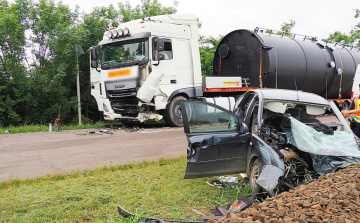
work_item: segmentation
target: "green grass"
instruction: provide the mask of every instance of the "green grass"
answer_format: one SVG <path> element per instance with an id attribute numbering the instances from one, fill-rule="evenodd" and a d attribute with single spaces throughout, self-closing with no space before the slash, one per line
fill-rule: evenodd
<path id="1" fill-rule="evenodd" d="M 217 206 L 225 207 L 234 201 L 238 194 L 249 195 L 249 188 L 247 187 L 236 190 L 207 186 L 206 181 L 215 178 L 206 178 L 186 180 L 183 179 L 186 163 L 186 157 L 176 158 L 177 159 L 160 160 L 156 162 L 133 164 L 100 168 L 90 171 L 72 174 L 54 175 L 42 178 L 23 180 L 16 180 L 0 183 L 0 222 L 123 222 L 137 222 L 140 215 L 152 216 L 166 219 L 193 220 L 199 217 L 191 209 L 195 209 L 210 215 L 210 208 Z M 126 219 L 119 216 L 116 207 L 118 203 L 126 209 L 138 215 L 133 219 Z"/>
<path id="2" fill-rule="evenodd" d="M 49 131 L 49 125 L 25 125 L 23 126 L 18 126 L 0 127 L 0 135 L 5 133 L 6 130 L 9 130 L 12 134 L 19 133 L 39 132 L 44 131 Z M 72 130 L 83 129 L 100 128 L 104 128 L 106 124 L 107 125 L 122 125 L 122 123 L 120 122 L 98 122 L 94 124 L 85 124 L 79 125 L 75 124 L 71 125 L 62 125 L 60 126 L 60 130 Z M 149 125 L 153 124 L 157 125 L 161 125 L 165 124 L 165 121 L 161 120 L 162 121 L 146 123 L 143 125 Z M 53 123 L 52 128 L 52 130 L 55 131 L 55 128 Z"/>

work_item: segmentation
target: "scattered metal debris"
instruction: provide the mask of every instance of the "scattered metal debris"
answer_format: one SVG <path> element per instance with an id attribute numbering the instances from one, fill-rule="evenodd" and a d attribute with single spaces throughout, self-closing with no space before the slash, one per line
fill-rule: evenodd
<path id="1" fill-rule="evenodd" d="M 173 220 L 169 220 L 154 218 L 153 217 L 141 216 L 140 219 L 145 219 L 145 222 L 154 223 L 173 222 L 173 223 L 177 222 L 182 223 L 205 223 L 205 221 L 195 221 Z M 118 212 L 122 217 L 126 218 L 130 217 L 134 217 L 136 215 L 128 211 L 119 205 L 117 205 Z"/>
<path id="2" fill-rule="evenodd" d="M 152 133 L 157 130 L 154 129 L 159 129 L 159 132 L 162 128 L 163 129 L 166 131 L 178 130 L 177 129 L 179 128 L 174 128 L 164 127 L 164 125 L 155 124 L 151 125 L 152 124 L 144 126 L 142 128 L 138 126 L 122 125 L 105 125 L 104 128 L 100 129 L 97 131 L 91 131 L 87 133 L 76 133 L 76 135 L 99 135 L 108 134 L 113 135 L 118 130 L 123 130 L 126 132 L 139 132 L 141 131 L 143 133 Z M 151 131 L 143 131 L 146 130 L 150 130 L 151 128 Z"/>
<path id="3" fill-rule="evenodd" d="M 137 132 L 143 130 L 143 128 L 139 128 L 138 126 L 134 126 L 132 127 L 126 128 L 125 131 L 128 132 Z"/>
<path id="4" fill-rule="evenodd" d="M 124 128 L 124 126 L 122 125 L 105 125 L 105 128 L 115 129 L 120 130 Z"/>
<path id="5" fill-rule="evenodd" d="M 254 201 L 251 199 L 240 195 L 240 196 L 237 197 L 236 201 L 229 206 L 228 207 L 227 209 L 219 207 L 215 207 L 217 208 L 212 210 L 212 211 L 215 215 L 216 216 L 223 216 L 228 212 L 237 212 L 242 211 L 248 208 L 252 205 Z"/>

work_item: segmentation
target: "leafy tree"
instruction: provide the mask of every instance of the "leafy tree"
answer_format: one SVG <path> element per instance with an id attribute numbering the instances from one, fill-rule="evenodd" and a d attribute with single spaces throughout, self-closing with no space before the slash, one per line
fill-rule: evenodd
<path id="1" fill-rule="evenodd" d="M 22 99 L 19 88 L 27 77 L 24 73 L 25 68 L 23 63 L 24 59 L 24 51 L 25 39 L 24 34 L 25 30 L 23 26 L 22 14 L 18 13 L 22 11 L 14 6 L 9 6 L 8 1 L 0 1 L 0 76 L 0 125 L 17 124 L 21 122 L 21 117 L 19 113 L 21 106 Z"/>
<path id="2" fill-rule="evenodd" d="M 158 0 L 141 0 L 141 4 L 138 5 L 134 8 L 132 8 L 128 1 L 124 4 L 125 3 L 120 3 L 118 4 L 120 13 L 120 22 L 125 22 L 137 19 L 145 18 L 146 17 L 160 15 L 169 14 L 173 14 L 177 12 L 176 8 L 175 8 L 178 4 L 177 0 L 173 2 L 174 7 L 166 7 L 162 5 L 161 4 Z"/>
<path id="3" fill-rule="evenodd" d="M 213 59 L 218 45 L 223 37 L 223 36 L 218 35 L 220 36 L 217 38 L 210 36 L 211 37 L 200 36 L 199 44 L 200 50 L 201 65 L 202 75 L 205 76 L 212 76 L 213 74 Z"/>
<path id="4" fill-rule="evenodd" d="M 354 26 L 351 30 L 349 34 L 342 33 L 338 31 L 336 31 L 333 33 L 329 35 L 328 39 L 329 41 L 340 42 L 344 44 L 353 45 L 359 47 L 360 47 L 360 22 Z M 360 14 L 360 10 L 358 9 L 356 9 L 355 18 L 359 18 Z"/>
<path id="5" fill-rule="evenodd" d="M 281 31 L 288 33 L 291 33 L 292 30 L 296 24 L 294 20 L 290 20 L 290 22 L 288 23 L 284 22 L 281 26 Z"/>
<path id="6" fill-rule="evenodd" d="M 280 29 L 281 31 L 274 33 L 277 35 L 285 35 L 290 37 L 292 36 L 291 32 L 294 27 L 296 24 L 294 20 L 290 20 L 290 22 L 285 22 L 282 24 Z M 266 30 L 265 33 L 269 33 L 273 31 L 270 30 Z"/>
<path id="7" fill-rule="evenodd" d="M 345 44 L 349 44 L 353 43 L 355 39 L 354 38 L 352 35 L 347 35 L 344 33 L 338 32 L 340 31 L 336 31 L 328 37 L 328 40 L 332 40 L 336 42 L 343 42 Z"/>
<path id="8" fill-rule="evenodd" d="M 118 4 L 118 10 L 111 6 L 94 8 L 91 13 L 79 13 L 78 7 L 73 11 L 61 3 L 56 3 L 52 0 L 17 0 L 15 4 L 10 4 L 5 0 L 0 0 L 0 125 L 2 126 L 51 122 L 57 115 L 61 103 L 62 106 L 62 121 L 71 122 L 77 113 L 74 107 L 77 101 L 76 92 L 76 81 L 77 65 L 79 63 L 82 107 L 86 117 L 99 118 L 99 113 L 95 102 L 90 93 L 89 54 L 77 55 L 77 44 L 82 45 L 85 50 L 102 40 L 104 32 L 110 27 L 116 26 L 120 23 L 144 17 L 165 14 L 176 13 L 176 1 L 173 7 L 165 7 L 156 0 L 142 0 L 140 4 L 133 8 L 128 2 Z"/>
<path id="9" fill-rule="evenodd" d="M 52 121 L 58 112 L 61 103 L 62 106 L 62 113 L 66 119 L 66 115 L 71 115 L 71 107 L 76 101 L 76 76 L 77 68 L 74 60 L 77 56 L 76 46 L 86 34 L 81 26 L 75 26 L 75 22 L 77 18 L 77 12 L 72 12 L 68 7 L 61 4 L 55 4 L 53 0 L 41 0 L 33 5 L 33 9 L 29 17 L 32 32 L 29 38 L 30 42 L 32 60 L 27 87 L 28 94 L 25 98 L 28 102 L 26 108 L 26 118 L 32 122 L 42 123 Z"/>

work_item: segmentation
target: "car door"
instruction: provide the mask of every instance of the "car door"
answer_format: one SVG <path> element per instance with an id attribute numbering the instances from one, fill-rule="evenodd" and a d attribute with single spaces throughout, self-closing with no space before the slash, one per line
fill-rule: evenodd
<path id="1" fill-rule="evenodd" d="M 185 179 L 238 173 L 246 171 L 247 152 L 251 135 L 248 130 L 233 113 L 221 107 L 210 103 L 198 101 L 182 101 L 181 104 L 184 126 L 184 130 L 188 141 L 187 156 L 187 163 Z"/>

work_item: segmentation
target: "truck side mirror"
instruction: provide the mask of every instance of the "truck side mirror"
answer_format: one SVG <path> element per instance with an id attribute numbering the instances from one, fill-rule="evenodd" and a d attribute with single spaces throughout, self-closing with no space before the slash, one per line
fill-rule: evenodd
<path id="1" fill-rule="evenodd" d="M 157 41 L 157 51 L 159 52 L 164 51 L 164 40 L 160 38 L 158 38 Z"/>
<path id="2" fill-rule="evenodd" d="M 92 60 L 91 63 L 91 68 L 98 68 L 98 65 L 97 60 Z"/>
<path id="3" fill-rule="evenodd" d="M 91 56 L 91 60 L 97 60 L 97 55 L 96 48 L 92 48 L 90 51 Z"/>
<path id="4" fill-rule="evenodd" d="M 165 57 L 164 53 L 161 53 L 159 52 L 157 57 L 159 61 L 160 60 L 164 60 L 165 58 Z"/>

